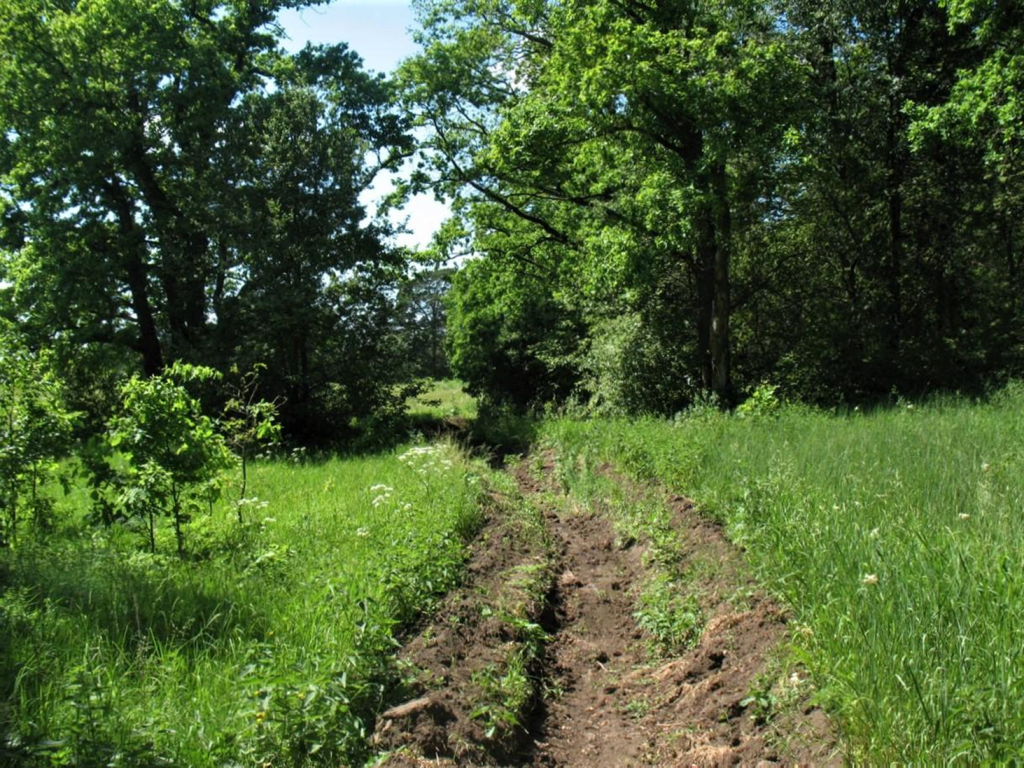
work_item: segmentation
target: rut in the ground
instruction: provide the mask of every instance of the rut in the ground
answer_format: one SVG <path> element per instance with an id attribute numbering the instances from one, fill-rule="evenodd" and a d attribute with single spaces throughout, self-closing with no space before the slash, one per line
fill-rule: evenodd
<path id="1" fill-rule="evenodd" d="M 707 566 L 688 588 L 699 596 L 704 623 L 697 646 L 674 658 L 652 658 L 634 617 L 641 588 L 650 575 L 645 542 L 619 543 L 611 511 L 599 503 L 586 510 L 553 501 L 546 486 L 554 465 L 547 459 L 539 479 L 522 463 L 511 470 L 519 493 L 494 493 L 487 524 L 471 549 L 467 584 L 449 595 L 431 621 L 402 648 L 401 661 L 416 673 L 407 702 L 383 714 L 374 737 L 375 745 L 389 751 L 386 766 L 461 765 L 537 766 L 547 768 L 835 763 L 835 739 L 826 717 L 809 702 L 809 687 L 799 672 L 772 664 L 772 657 L 787 635 L 785 612 L 749 579 L 742 557 L 717 526 L 696 513 L 688 500 L 674 495 L 666 498 L 685 561 Z M 629 493 L 660 493 L 636 486 L 607 467 L 601 469 Z M 531 628 L 541 624 L 549 636 L 546 647 L 530 643 Z M 517 662 L 528 674 L 516 677 Z"/>
<path id="2" fill-rule="evenodd" d="M 549 688 L 555 693 L 544 702 L 531 735 L 535 751 L 527 764 L 542 766 L 674 766 L 791 763 L 820 765 L 837 762 L 834 734 L 822 711 L 811 704 L 798 672 L 782 681 L 785 691 L 779 690 L 778 670 L 770 666 L 773 655 L 786 638 L 786 615 L 748 576 L 740 553 L 729 543 L 720 527 L 700 516 L 685 497 L 667 497 L 686 560 L 711 564 L 707 576 L 694 582 L 707 621 L 697 646 L 676 658 L 653 659 L 634 619 L 638 594 L 646 575 L 643 543 L 620 549 L 611 518 L 599 511 L 565 513 L 544 509 L 550 528 L 561 543 L 560 572 L 556 579 L 556 626 L 549 652 Z M 523 495 L 540 499 L 545 486 L 521 466 L 514 472 Z M 768 714 L 762 705 L 767 697 L 790 698 L 789 706 Z M 631 492 L 645 492 L 607 466 L 602 470 Z"/>
<path id="3" fill-rule="evenodd" d="M 612 523 L 604 516 L 587 512 L 563 516 L 546 509 L 545 514 L 551 532 L 558 542 L 561 555 L 554 597 L 555 621 L 553 637 L 548 647 L 548 694 L 531 733 L 534 743 L 533 765 L 579 765 L 602 766 L 626 765 L 638 762 L 635 721 L 616 696 L 617 682 L 644 660 L 641 637 L 633 617 L 632 586 L 640 580 L 643 569 L 638 548 L 619 549 Z M 521 468 L 515 474 L 525 495 L 541 491 L 540 485 Z"/>

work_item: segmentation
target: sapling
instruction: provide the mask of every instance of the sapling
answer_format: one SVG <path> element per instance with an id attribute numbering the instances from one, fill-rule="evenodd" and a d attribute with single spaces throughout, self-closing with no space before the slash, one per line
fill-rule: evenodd
<path id="1" fill-rule="evenodd" d="M 52 372 L 44 354 L 33 353 L 22 344 L 10 324 L 0 325 L 0 544 L 12 544 L 16 541 L 19 522 L 24 512 L 29 512 L 40 525 L 45 524 L 50 502 L 40 494 L 40 490 L 57 466 L 57 459 L 67 451 L 76 415 L 65 410 L 62 383 Z"/>
<path id="2" fill-rule="evenodd" d="M 243 524 L 243 509 L 248 480 L 248 462 L 254 451 L 260 446 L 275 442 L 280 438 L 281 428 L 277 420 L 279 400 L 268 401 L 258 399 L 259 375 L 267 366 L 258 363 L 253 369 L 242 375 L 237 383 L 227 388 L 228 397 L 220 424 L 228 444 L 241 462 L 241 480 L 237 510 L 239 524 Z M 237 367 L 231 373 L 238 374 Z"/>
<path id="3" fill-rule="evenodd" d="M 231 455 L 213 420 L 203 414 L 199 401 L 184 388 L 183 382 L 217 380 L 221 375 L 209 368 L 175 363 L 163 375 L 146 378 L 136 376 L 123 385 L 121 413 L 110 421 L 109 442 L 123 454 L 126 475 L 120 502 L 130 513 L 148 516 L 150 549 L 156 551 L 155 529 L 157 514 L 165 514 L 172 518 L 180 557 L 185 553 L 183 524 L 188 521 L 188 508 L 220 487 L 217 479 L 231 464 Z"/>

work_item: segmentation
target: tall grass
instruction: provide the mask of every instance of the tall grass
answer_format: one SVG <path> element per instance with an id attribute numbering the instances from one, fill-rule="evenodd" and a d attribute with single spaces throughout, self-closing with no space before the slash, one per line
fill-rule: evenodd
<path id="1" fill-rule="evenodd" d="M 452 379 L 430 381 L 429 387 L 421 393 L 407 400 L 406 406 L 413 423 L 451 418 L 473 419 L 477 414 L 477 400 L 467 393 L 462 382 Z"/>
<path id="2" fill-rule="evenodd" d="M 367 732 L 394 682 L 395 630 L 458 580 L 466 538 L 478 523 L 481 466 L 471 465 L 452 447 L 441 447 L 375 457 L 320 462 L 260 461 L 250 477 L 250 489 L 262 498 L 245 505 L 249 524 L 240 530 L 232 504 L 191 523 L 188 538 L 193 558 L 184 562 L 174 556 L 170 530 L 161 531 L 162 555 L 144 552 L 139 534 L 126 530 L 102 531 L 76 524 L 44 543 L 1 555 L 0 576 L 0 762 L 15 765 L 340 765 L 361 760 Z"/>
<path id="3" fill-rule="evenodd" d="M 700 410 L 674 422 L 654 420 L 551 421 L 543 427 L 547 441 L 574 461 L 612 460 L 639 478 L 656 479 L 693 497 L 704 511 L 724 521 L 733 539 L 744 547 L 761 578 L 794 608 L 796 652 L 806 661 L 846 736 L 852 759 L 874 762 L 1024 760 L 1024 588 L 1024 391 L 1012 388 L 985 405 L 949 399 L 867 413 L 832 415 L 794 407 L 782 409 L 775 417 L 741 418 Z"/>

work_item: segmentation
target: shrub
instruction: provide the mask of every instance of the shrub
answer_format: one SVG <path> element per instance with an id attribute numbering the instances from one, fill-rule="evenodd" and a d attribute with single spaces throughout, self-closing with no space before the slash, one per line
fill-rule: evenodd
<path id="1" fill-rule="evenodd" d="M 12 326 L 0 324 L 0 545 L 15 543 L 20 519 L 28 517 L 44 528 L 49 525 L 52 511 L 50 499 L 40 493 L 40 489 L 57 467 L 56 459 L 67 451 L 75 416 L 65 409 L 62 384 L 50 369 L 48 357 L 30 351 L 21 342 Z"/>
<path id="2" fill-rule="evenodd" d="M 124 463 L 120 502 L 129 515 L 148 518 L 150 548 L 156 550 L 155 520 L 157 515 L 167 515 L 173 519 L 179 555 L 184 555 L 184 524 L 195 509 L 212 502 L 220 494 L 220 473 L 231 465 L 231 455 L 211 419 L 202 414 L 200 403 L 178 382 L 211 380 L 219 376 L 213 370 L 179 363 L 172 366 L 164 375 L 147 378 L 134 377 L 121 388 L 121 413 L 111 420 L 109 443 L 123 453 Z"/>

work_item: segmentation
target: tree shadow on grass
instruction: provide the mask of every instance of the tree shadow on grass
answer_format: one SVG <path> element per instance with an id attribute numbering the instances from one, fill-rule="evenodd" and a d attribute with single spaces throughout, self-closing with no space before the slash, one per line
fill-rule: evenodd
<path id="1" fill-rule="evenodd" d="M 79 545 L 26 547 L 0 568 L 0 590 L 16 590 L 29 597 L 33 610 L 60 614 L 62 620 L 79 624 L 84 632 L 101 633 L 125 654 L 137 652 L 141 644 L 201 653 L 211 650 L 219 638 L 242 635 L 254 638 L 264 637 L 268 625 L 259 610 L 220 569 L 199 568 L 171 557 L 160 558 L 138 553 L 132 554 L 108 548 L 83 547 Z"/>

